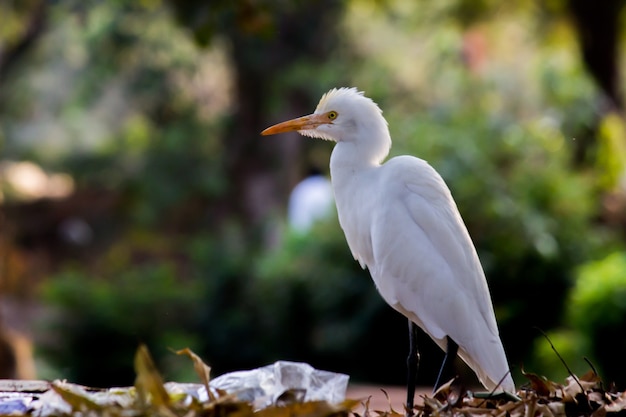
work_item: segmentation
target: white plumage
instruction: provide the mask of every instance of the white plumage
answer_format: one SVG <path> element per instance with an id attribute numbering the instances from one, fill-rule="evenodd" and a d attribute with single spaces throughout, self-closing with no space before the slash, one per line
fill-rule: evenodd
<path id="1" fill-rule="evenodd" d="M 498 389 L 511 392 L 515 390 L 498 330 L 487 284 L 477 253 L 449 190 L 440 175 L 426 161 L 410 156 L 396 157 L 381 165 L 389 152 L 391 141 L 386 121 L 377 105 L 354 88 L 332 89 L 323 96 L 313 114 L 279 124 L 264 130 L 264 135 L 296 130 L 303 135 L 336 141 L 330 160 L 331 179 L 340 223 L 353 256 L 369 270 L 378 290 L 387 303 L 421 327 L 442 349 L 446 350 L 446 335 L 459 345 L 459 356 L 474 370 L 482 384 L 491 391 L 501 381 Z"/>

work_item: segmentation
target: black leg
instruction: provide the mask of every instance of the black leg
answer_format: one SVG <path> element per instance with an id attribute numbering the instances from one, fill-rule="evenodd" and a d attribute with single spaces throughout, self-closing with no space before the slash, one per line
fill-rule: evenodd
<path id="1" fill-rule="evenodd" d="M 414 399 L 416 384 L 417 372 L 418 370 L 420 357 L 417 346 L 417 340 L 418 328 L 416 324 L 409 320 L 408 324 L 409 330 L 409 354 L 407 360 L 407 399 L 406 403 L 407 407 L 407 416 L 411 417 L 413 414 Z"/>
<path id="2" fill-rule="evenodd" d="M 449 336 L 446 336 L 447 340 L 447 347 L 445 357 L 434 387 L 433 392 L 435 392 L 443 383 L 445 381 L 444 378 L 448 378 L 458 351 L 458 344 L 452 340 Z"/>

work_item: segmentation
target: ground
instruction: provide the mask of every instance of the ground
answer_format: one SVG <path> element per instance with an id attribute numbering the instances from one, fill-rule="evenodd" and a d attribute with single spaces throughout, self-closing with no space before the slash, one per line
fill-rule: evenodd
<path id="1" fill-rule="evenodd" d="M 346 398 L 353 399 L 363 399 L 364 401 L 370 398 L 370 410 L 383 410 L 388 411 L 391 403 L 391 407 L 398 412 L 403 412 L 406 399 L 406 386 L 390 386 L 372 385 L 350 384 L 346 394 Z M 415 403 L 418 404 L 422 403 L 421 395 L 432 395 L 432 388 L 417 388 L 415 396 Z M 362 414 L 363 407 L 358 407 L 355 412 Z M 385 395 L 384 390 L 388 394 L 389 400 Z"/>

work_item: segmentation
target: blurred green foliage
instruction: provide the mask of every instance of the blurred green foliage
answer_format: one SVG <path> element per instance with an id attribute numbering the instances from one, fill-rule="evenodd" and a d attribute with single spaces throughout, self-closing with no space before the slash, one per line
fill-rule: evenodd
<path id="1" fill-rule="evenodd" d="M 548 335 L 556 350 L 573 372 L 580 375 L 592 369 L 596 371 L 607 385 L 615 384 L 617 389 L 623 390 L 626 385 L 624 373 L 626 365 L 623 355 L 626 345 L 623 336 L 626 331 L 626 252 L 616 251 L 596 260 L 585 263 L 576 269 L 574 285 L 569 289 L 560 326 L 551 331 Z M 535 342 L 532 365 L 546 373 L 563 378 L 568 377 L 568 371 L 559 361 L 555 361 L 556 354 L 547 340 L 539 338 Z"/>
<path id="2" fill-rule="evenodd" d="M 602 259 L 588 263 L 579 268 L 575 285 L 570 294 L 567 307 L 567 323 L 580 333 L 590 347 L 589 356 L 597 367 L 601 375 L 607 383 L 615 382 L 619 388 L 624 389 L 626 385 L 626 360 L 623 354 L 626 349 L 626 340 L 623 336 L 626 332 L 626 254 L 620 251 L 610 254 Z"/>
<path id="3" fill-rule="evenodd" d="M 589 341 L 585 336 L 578 332 L 570 329 L 559 328 L 550 331 L 534 340 L 532 354 L 532 360 L 525 363 L 524 370 L 527 372 L 537 371 L 542 375 L 549 375 L 552 381 L 564 381 L 569 375 L 568 367 L 575 375 L 580 376 L 591 370 L 590 366 L 584 359 L 589 357 L 590 350 Z M 561 360 L 565 361 L 565 365 Z"/>
<path id="4" fill-rule="evenodd" d="M 598 146 L 596 154 L 596 163 L 600 168 L 601 176 L 599 180 L 601 187 L 607 190 L 619 188 L 624 176 L 624 170 L 626 166 L 626 143 L 624 139 L 626 136 L 626 127 L 622 118 L 617 113 L 611 113 L 604 117 L 601 122 L 598 131 Z"/>
<path id="5" fill-rule="evenodd" d="M 227 127 L 245 121 L 231 120 L 232 107 L 249 105 L 227 101 L 233 71 L 227 58 L 233 45 L 215 33 L 221 21 L 209 18 L 210 27 L 195 34 L 214 49 L 201 50 L 160 2 L 89 2 L 88 8 L 63 0 L 52 7 L 51 29 L 2 93 L 9 104 L 0 113 L 2 157 L 35 160 L 47 168 L 71 173 L 79 188 L 102 186 L 120 193 L 122 204 L 106 223 L 118 234 L 98 247 L 98 260 L 86 265 L 70 262 L 44 284 L 43 300 L 61 310 L 48 322 L 41 350 L 60 377 L 92 385 L 132 384 L 132 356 L 139 342 L 146 343 L 169 377 L 181 374 L 175 367 L 168 367 L 169 349 L 189 346 L 204 357 L 216 373 L 259 366 L 278 359 L 303 360 L 317 367 L 349 373 L 354 379 L 403 384 L 407 347 L 406 320 L 381 301 L 368 274 L 353 260 L 335 217 L 320 223 L 305 236 L 291 231 L 277 212 L 253 232 L 229 211 L 222 198 L 233 182 L 224 172 L 229 144 L 221 139 Z M 448 182 L 477 247 L 488 278 L 504 343 L 518 382 L 520 367 L 550 377 L 562 368 L 536 327 L 547 332 L 567 359 L 591 353 L 597 358 L 613 353 L 604 341 L 612 331 L 624 327 L 623 303 L 606 313 L 615 292 L 611 278 L 626 268 L 620 256 L 575 271 L 578 266 L 621 247 L 613 233 L 596 222 L 601 192 L 616 178 L 621 158 L 615 147 L 598 149 L 593 169 L 574 167 L 572 155 L 579 141 L 592 134 L 598 114 L 594 87 L 578 60 L 574 37 L 563 20 L 546 23 L 546 10 L 524 2 L 498 11 L 498 19 L 481 20 L 494 1 L 390 2 L 386 5 L 355 0 L 347 2 L 333 51 L 322 66 L 303 59 L 281 73 L 282 89 L 302 83 L 301 94 L 315 87 L 320 95 L 341 80 L 358 86 L 379 103 L 389 121 L 396 154 L 410 153 L 428 160 Z M 425 338 L 420 342 L 423 360 L 420 383 L 433 379 L 442 354 Z M 600 132 L 607 145 L 625 139 L 619 123 L 606 119 Z M 284 108 L 290 96 L 266 98 L 271 108 Z M 558 332 L 567 319 L 577 331 Z M 626 365 L 614 361 L 614 372 L 626 372 Z M 223 1 L 218 14 L 232 12 Z M 474 56 L 464 49 L 474 44 Z M 571 308 L 581 313 L 564 315 Z"/>
<path id="6" fill-rule="evenodd" d="M 46 301 L 63 309 L 44 324 L 41 330 L 48 335 L 49 343 L 42 347 L 42 355 L 53 359 L 52 364 L 59 374 L 50 376 L 58 378 L 64 378 L 92 386 L 108 387 L 132 384 L 135 373 L 131 357 L 141 342 L 155 347 L 162 364 L 167 364 L 168 349 L 184 346 L 194 347 L 199 345 L 197 326 L 197 315 L 202 306 L 202 281 L 198 280 L 185 282 L 175 277 L 180 275 L 171 263 L 162 260 L 158 263 L 142 265 L 125 263 L 118 265 L 114 263 L 96 273 L 86 274 L 82 271 L 70 269 L 56 276 L 44 285 L 43 292 Z M 166 368 L 167 376 L 175 379 L 184 376 L 179 369 Z"/>

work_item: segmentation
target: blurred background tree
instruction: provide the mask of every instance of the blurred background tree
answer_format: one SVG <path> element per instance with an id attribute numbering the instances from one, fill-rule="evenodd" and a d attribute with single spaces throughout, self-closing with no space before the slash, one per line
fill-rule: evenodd
<path id="1" fill-rule="evenodd" d="M 289 191 L 313 168 L 327 172 L 330 144 L 294 137 L 261 138 L 258 133 L 271 123 L 310 112 L 323 92 L 335 86 L 354 85 L 366 91 L 384 109 L 394 140 L 393 154 L 410 153 L 429 160 L 449 184 L 476 245 L 488 277 L 504 343 L 518 384 L 521 368 L 555 378 L 566 376 L 537 327 L 550 334 L 575 371 L 585 372 L 587 355 L 606 379 L 625 385 L 626 365 L 615 358 L 619 343 L 610 343 L 626 322 L 618 294 L 626 269 L 622 263 L 626 221 L 624 171 L 626 151 L 620 77 L 623 1 L 611 0 L 589 10 L 583 1 L 511 2 L 456 0 L 417 4 L 401 0 L 384 3 L 362 0 L 209 2 L 145 0 L 136 3 L 63 0 L 55 2 L 33 1 L 0 3 L 0 275 L 3 327 L 32 335 L 38 376 L 101 386 L 132 384 L 132 353 L 139 342 L 147 342 L 169 379 L 187 378 L 167 348 L 192 347 L 212 365 L 215 373 L 260 366 L 278 359 L 306 361 L 317 367 L 348 373 L 357 381 L 404 384 L 407 346 L 405 320 L 381 301 L 368 275 L 352 259 L 334 214 L 301 233 L 285 222 Z M 426 337 L 421 340 L 424 361 L 420 370 L 421 383 L 432 382 L 442 354 Z"/>

